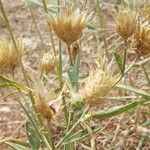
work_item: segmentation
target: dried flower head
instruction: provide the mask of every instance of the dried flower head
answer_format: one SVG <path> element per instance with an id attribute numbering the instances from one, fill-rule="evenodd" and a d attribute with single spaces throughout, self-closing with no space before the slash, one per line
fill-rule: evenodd
<path id="1" fill-rule="evenodd" d="M 23 44 L 21 39 L 16 39 L 16 43 L 18 50 L 17 52 L 16 49 L 15 49 L 12 41 L 9 42 L 9 41 L 2 39 L 0 41 L 0 70 L 3 71 L 8 71 L 12 70 L 20 64 L 20 61 L 22 57 L 22 55 L 24 48 Z"/>
<path id="2" fill-rule="evenodd" d="M 86 13 L 82 12 L 80 12 L 78 8 L 77 10 L 71 9 L 65 9 L 65 10 L 54 16 L 51 15 L 49 19 L 49 24 L 52 29 L 53 29 L 57 36 L 61 39 L 68 45 L 70 45 L 81 37 L 82 32 L 89 18 Z"/>
<path id="3" fill-rule="evenodd" d="M 40 112 L 43 117 L 47 119 L 50 119 L 54 116 L 55 112 L 54 108 L 50 107 L 48 104 L 48 98 L 47 94 L 48 95 L 45 90 L 44 86 L 40 83 L 39 83 L 35 89 L 34 91 L 35 101 L 35 108 L 36 108 L 38 112 Z"/>
<path id="4" fill-rule="evenodd" d="M 40 67 L 41 71 L 46 73 L 47 74 L 53 71 L 54 71 L 55 67 L 56 68 L 58 61 L 56 57 L 55 58 L 54 54 L 52 54 L 48 52 L 49 53 L 46 53 L 44 54 L 42 59 L 40 63 Z"/>
<path id="5" fill-rule="evenodd" d="M 134 32 L 136 28 L 137 24 L 137 12 L 134 11 L 129 9 L 125 9 L 127 10 L 119 11 L 116 17 L 116 29 L 119 35 L 125 40 L 127 40 Z"/>
<path id="6" fill-rule="evenodd" d="M 110 64 L 107 65 L 102 61 L 100 68 L 96 71 L 91 73 L 87 79 L 86 79 L 85 83 L 85 87 L 83 89 L 83 94 L 85 98 L 85 100 L 89 105 L 94 106 L 95 106 L 103 102 L 107 95 L 110 91 L 114 84 L 117 80 L 117 78 L 114 74 Z"/>
<path id="7" fill-rule="evenodd" d="M 135 50 L 138 56 L 142 56 L 150 54 L 150 27 L 141 27 L 139 26 L 136 31 L 135 34 L 136 44 L 136 48 Z"/>

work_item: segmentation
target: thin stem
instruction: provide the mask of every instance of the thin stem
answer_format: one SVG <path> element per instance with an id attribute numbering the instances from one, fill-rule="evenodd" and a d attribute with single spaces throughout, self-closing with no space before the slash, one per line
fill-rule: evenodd
<path id="1" fill-rule="evenodd" d="M 124 75 L 126 65 L 126 61 L 127 53 L 127 40 L 124 40 L 125 47 L 123 60 L 123 73 Z"/>
<path id="2" fill-rule="evenodd" d="M 51 142 L 52 150 L 55 150 L 55 146 L 54 141 L 52 137 L 52 131 L 51 127 L 50 120 L 47 120 L 47 124 L 49 133 L 50 134 Z"/>
<path id="3" fill-rule="evenodd" d="M 11 37 L 14 47 L 17 53 L 19 51 L 14 37 L 12 30 L 10 26 L 9 21 L 6 14 L 1 0 L 0 1 L 0 6 L 2 13 L 4 19 L 6 24 Z M 20 60 L 21 68 L 24 78 L 26 82 L 27 86 L 29 86 L 29 85 L 25 71 L 22 61 L 23 60 Z"/>
<path id="4" fill-rule="evenodd" d="M 52 32 L 51 26 L 48 21 L 47 22 L 49 26 L 49 31 L 52 45 L 54 55 L 56 56 L 57 53 L 56 52 L 54 41 L 53 35 Z"/>
<path id="5" fill-rule="evenodd" d="M 58 143 L 56 146 L 56 148 L 59 148 L 57 147 L 61 145 L 60 144 L 64 141 L 66 137 L 70 135 L 71 133 L 77 126 L 82 120 L 85 115 L 90 109 L 88 106 L 87 109 L 86 107 L 82 114 L 80 118 L 78 120 L 67 133 Z"/>
<path id="6" fill-rule="evenodd" d="M 105 51 L 105 52 L 108 57 L 108 47 L 107 42 L 104 31 L 102 30 L 105 28 L 103 15 L 102 12 L 102 8 L 101 8 L 99 0 L 97 0 L 97 7 L 99 15 L 99 20 L 101 31 L 102 37 L 103 43 L 104 41 Z"/>
<path id="7" fill-rule="evenodd" d="M 148 83 L 150 86 L 150 79 L 148 75 L 148 73 L 144 65 L 145 64 L 142 64 L 142 68 L 143 70 Z"/>
<path id="8" fill-rule="evenodd" d="M 69 55 L 70 65 L 73 66 L 73 62 L 72 57 L 70 45 L 67 45 Z"/>
<path id="9" fill-rule="evenodd" d="M 45 12 L 48 12 L 47 7 L 46 1 L 44 0 L 43 0 L 43 4 Z"/>
<path id="10" fill-rule="evenodd" d="M 16 51 L 18 52 L 18 49 L 16 44 L 15 39 L 10 26 L 9 21 L 6 14 L 1 0 L 0 1 L 0 6 L 2 13 L 4 19 L 8 29 L 13 43 Z"/>
<path id="11" fill-rule="evenodd" d="M 50 23 L 47 21 L 47 23 L 49 27 L 49 31 L 52 45 L 54 55 L 56 56 L 56 51 L 55 47 L 54 40 L 51 27 Z M 45 0 L 43 0 L 43 4 L 45 12 L 48 13 L 47 4 Z"/>
<path id="12" fill-rule="evenodd" d="M 36 21 L 34 15 L 32 11 L 29 3 L 27 1 L 27 6 L 30 13 L 35 27 L 38 33 L 41 43 L 41 44 L 45 51 L 43 39 L 39 29 Z"/>
<path id="13" fill-rule="evenodd" d="M 23 109 L 25 113 L 31 122 L 35 129 L 39 135 L 42 141 L 47 148 L 51 149 L 51 148 L 45 137 L 43 135 L 39 130 L 38 126 L 36 124 L 33 119 L 28 112 L 24 106 L 15 94 L 13 92 L 13 94 L 15 98 Z M 19 91 L 21 94 L 20 90 Z"/>

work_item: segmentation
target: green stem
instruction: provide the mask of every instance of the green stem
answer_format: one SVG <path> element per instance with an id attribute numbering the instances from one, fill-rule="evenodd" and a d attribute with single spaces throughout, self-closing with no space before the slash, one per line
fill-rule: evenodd
<path id="1" fill-rule="evenodd" d="M 124 74 L 126 66 L 126 62 L 127 52 L 127 40 L 124 40 L 125 46 L 124 54 L 123 61 L 123 74 Z"/>
<path id="2" fill-rule="evenodd" d="M 105 52 L 108 57 L 108 47 L 107 42 L 104 31 L 103 31 L 105 27 L 104 22 L 102 11 L 102 8 L 101 8 L 99 0 L 95 1 L 97 2 L 97 7 L 99 15 L 99 20 L 101 31 L 100 31 L 102 35 L 102 39 L 104 43 L 105 48 Z"/>
<path id="3" fill-rule="evenodd" d="M 47 21 L 47 23 L 49 27 L 49 31 L 52 45 L 54 55 L 56 56 L 56 51 L 55 47 L 54 40 L 51 27 L 50 23 Z M 43 4 L 45 12 L 48 13 L 47 5 L 45 0 L 43 0 Z"/>
<path id="4" fill-rule="evenodd" d="M 12 30 L 10 26 L 9 21 L 6 14 L 1 0 L 0 1 L 0 6 L 2 13 L 4 19 L 6 24 L 11 37 L 14 47 L 17 53 L 19 51 L 14 37 Z M 20 60 L 21 68 L 24 78 L 26 82 L 27 86 L 29 86 L 29 85 L 25 71 L 22 61 L 23 60 Z"/>
<path id="5" fill-rule="evenodd" d="M 31 116 L 30 115 L 24 106 L 15 94 L 13 93 L 15 98 L 18 102 L 22 108 L 29 119 L 37 132 L 39 135 L 42 141 L 47 148 L 51 149 L 50 145 L 49 144 L 46 139 L 41 132 L 40 132 L 38 127 Z M 20 90 L 19 91 L 21 94 Z"/>
<path id="6" fill-rule="evenodd" d="M 88 106 L 87 109 L 86 107 L 82 114 L 80 118 L 78 120 L 67 133 L 58 143 L 56 146 L 57 149 L 65 139 L 65 138 L 71 134 L 72 132 L 82 120 L 85 115 L 90 109 Z"/>
<path id="7" fill-rule="evenodd" d="M 148 73 L 143 63 L 142 66 L 142 67 L 146 78 L 149 85 L 150 85 L 150 79 L 148 75 Z"/>
<path id="8" fill-rule="evenodd" d="M 73 61 L 71 51 L 70 45 L 67 45 L 69 57 L 71 67 L 72 65 L 73 67 Z"/>
<path id="9" fill-rule="evenodd" d="M 45 51 L 43 39 L 39 29 L 36 21 L 33 13 L 31 9 L 30 5 L 27 0 L 26 0 L 27 2 L 27 6 L 30 13 L 35 27 L 39 36 L 41 43 L 41 44 Z"/>
<path id="10" fill-rule="evenodd" d="M 45 12 L 48 12 L 47 7 L 46 1 L 44 0 L 43 0 L 43 4 Z"/>

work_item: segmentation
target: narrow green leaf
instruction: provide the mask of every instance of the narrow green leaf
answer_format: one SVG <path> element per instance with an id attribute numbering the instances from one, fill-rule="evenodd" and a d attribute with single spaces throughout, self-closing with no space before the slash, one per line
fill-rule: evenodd
<path id="1" fill-rule="evenodd" d="M 11 86 L 11 84 L 3 83 L 5 84 L 0 84 L 0 90 Z"/>
<path id="2" fill-rule="evenodd" d="M 128 90 L 135 93 L 140 95 L 147 100 L 150 100 L 150 93 L 148 93 L 143 90 L 132 87 L 121 83 L 120 83 L 116 85 L 116 87 Z"/>
<path id="3" fill-rule="evenodd" d="M 0 80 L 4 82 L 5 83 L 0 85 L 0 89 L 5 88 L 11 86 L 16 88 L 24 92 L 26 92 L 30 90 L 32 90 L 27 87 L 23 86 L 18 83 L 7 78 L 1 75 L 0 76 Z"/>
<path id="4" fill-rule="evenodd" d="M 38 150 L 40 147 L 40 140 L 38 135 L 35 129 L 30 122 L 27 122 L 26 124 L 26 128 L 28 140 L 30 145 L 32 149 L 33 150 Z"/>
<path id="5" fill-rule="evenodd" d="M 145 103 L 145 100 L 140 100 L 142 101 L 137 101 L 129 103 L 129 104 L 118 106 L 113 107 L 99 112 L 94 112 L 90 114 L 88 114 L 85 116 L 85 120 L 89 119 L 90 118 L 103 119 L 112 117 L 128 111 L 129 110 L 136 107 L 137 105 L 141 105 Z"/>
<path id="6" fill-rule="evenodd" d="M 92 133 L 90 133 L 89 134 L 88 129 L 85 129 L 74 134 L 68 137 L 63 141 L 61 145 L 63 145 L 75 142 L 83 140 L 92 134 L 97 132 L 101 129 L 100 128 L 99 126 L 92 126 L 91 129 Z"/>
<path id="7" fill-rule="evenodd" d="M 69 69 L 68 70 L 68 75 L 71 83 L 73 87 L 77 90 L 78 90 L 79 75 L 80 60 L 80 55 L 79 53 L 76 57 L 75 63 L 72 67 L 71 65 Z"/>
<path id="8" fill-rule="evenodd" d="M 74 88 L 76 88 L 78 85 L 78 76 L 75 68 L 73 67 L 75 66 L 70 66 L 68 70 L 68 74 L 71 84 L 73 87 Z"/>
<path id="9" fill-rule="evenodd" d="M 16 143 L 10 142 L 5 142 L 5 143 L 15 150 L 29 150 L 29 148 L 26 148 L 26 147 Z"/>
<path id="10" fill-rule="evenodd" d="M 121 56 L 122 55 L 120 55 L 116 53 L 114 53 L 115 59 L 122 74 L 124 72 L 123 69 L 123 60 Z"/>

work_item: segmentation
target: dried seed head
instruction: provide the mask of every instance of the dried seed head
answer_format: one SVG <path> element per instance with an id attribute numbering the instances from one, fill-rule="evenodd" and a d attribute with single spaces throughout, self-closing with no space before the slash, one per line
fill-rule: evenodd
<path id="1" fill-rule="evenodd" d="M 141 27 L 139 26 L 136 31 L 135 34 L 136 44 L 136 48 L 135 50 L 138 56 L 142 56 L 150 54 L 150 27 Z"/>
<path id="2" fill-rule="evenodd" d="M 48 52 L 49 53 L 46 53 L 44 54 L 42 59 L 40 63 L 40 67 L 41 71 L 47 74 L 51 72 L 53 72 L 57 65 L 58 61 L 56 57 L 55 58 L 54 54 L 52 54 Z"/>
<path id="3" fill-rule="evenodd" d="M 3 71 L 10 71 L 12 70 L 19 65 L 22 57 L 22 55 L 24 48 L 23 44 L 21 39 L 17 39 L 15 40 L 16 42 L 18 52 L 17 50 L 16 52 L 16 49 L 15 49 L 12 41 L 9 42 L 9 41 L 2 39 L 0 41 L 0 70 Z"/>
<path id="4" fill-rule="evenodd" d="M 125 40 L 127 40 L 134 32 L 136 28 L 137 24 L 137 12 L 133 11 L 129 9 L 125 9 L 127 10 L 119 11 L 116 17 L 116 29 L 119 35 Z"/>
<path id="5" fill-rule="evenodd" d="M 35 99 L 35 108 L 36 108 L 38 112 L 40 112 L 43 117 L 47 119 L 50 119 L 54 116 L 55 112 L 54 108 L 48 106 L 47 99 L 48 99 L 47 94 L 45 91 L 44 86 L 41 84 L 37 85 L 37 86 L 34 91 Z"/>
<path id="6" fill-rule="evenodd" d="M 117 79 L 112 70 L 112 68 L 110 68 L 110 65 L 105 66 L 105 64 L 102 64 L 104 65 L 95 72 L 94 73 L 92 72 L 86 80 L 85 83 L 85 87 L 83 89 L 83 94 L 85 98 L 85 100 L 89 105 L 94 106 L 95 106 L 103 102 L 105 99 L 107 95 L 110 91 L 112 87 L 116 81 Z"/>
<path id="7" fill-rule="evenodd" d="M 82 12 L 79 11 L 79 9 L 75 10 L 71 9 L 67 9 L 54 16 L 51 15 L 49 18 L 49 24 L 52 29 L 53 29 L 57 36 L 61 39 L 68 45 L 70 45 L 81 37 L 82 32 L 89 18 L 90 17 L 87 17 L 86 13 Z"/>

